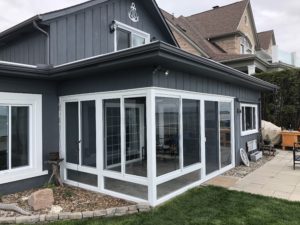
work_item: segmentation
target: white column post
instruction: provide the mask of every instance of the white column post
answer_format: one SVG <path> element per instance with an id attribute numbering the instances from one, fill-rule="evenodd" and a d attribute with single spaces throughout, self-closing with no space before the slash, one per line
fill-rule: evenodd
<path id="1" fill-rule="evenodd" d="M 147 115 L 147 153 L 148 157 L 147 159 L 148 179 L 149 183 L 148 188 L 148 200 L 151 206 L 155 206 L 156 205 L 157 197 L 156 176 L 156 131 L 155 110 L 155 92 L 152 88 L 148 91 L 147 98 L 147 112 L 146 117 Z"/>
<path id="2" fill-rule="evenodd" d="M 256 66 L 254 65 L 248 65 L 248 75 L 252 75 L 256 73 L 255 68 L 256 70 Z"/>

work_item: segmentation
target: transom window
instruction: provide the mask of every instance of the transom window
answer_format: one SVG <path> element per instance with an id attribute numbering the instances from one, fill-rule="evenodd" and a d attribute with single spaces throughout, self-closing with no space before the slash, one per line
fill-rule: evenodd
<path id="1" fill-rule="evenodd" d="M 150 34 L 147 33 L 127 25 L 117 21 L 115 21 L 115 51 L 117 51 L 133 47 L 141 46 L 150 42 Z"/>
<path id="2" fill-rule="evenodd" d="M 252 49 L 252 45 L 251 44 L 246 37 L 242 36 L 244 37 L 241 37 L 241 44 L 240 53 L 243 54 L 251 54 L 253 53 Z"/>
<path id="3" fill-rule="evenodd" d="M 257 105 L 246 104 L 242 104 L 241 107 L 241 124 L 242 134 L 243 136 L 246 135 L 252 134 L 258 132 L 258 109 Z"/>

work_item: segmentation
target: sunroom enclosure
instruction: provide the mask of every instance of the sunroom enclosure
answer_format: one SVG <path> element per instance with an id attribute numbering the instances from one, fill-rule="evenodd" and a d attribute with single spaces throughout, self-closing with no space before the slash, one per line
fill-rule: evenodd
<path id="1" fill-rule="evenodd" d="M 62 175 L 66 183 L 95 191 L 138 202 L 149 202 L 153 207 L 209 179 L 234 167 L 235 159 L 234 148 L 234 97 L 212 95 L 178 90 L 157 88 L 145 88 L 131 90 L 66 96 L 60 98 L 60 111 L 61 123 L 60 127 L 61 141 L 60 145 L 61 155 L 65 160 L 62 170 Z"/>

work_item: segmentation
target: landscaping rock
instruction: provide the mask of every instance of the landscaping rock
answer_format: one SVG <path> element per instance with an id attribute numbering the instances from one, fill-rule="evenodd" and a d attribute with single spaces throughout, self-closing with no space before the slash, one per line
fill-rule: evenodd
<path id="1" fill-rule="evenodd" d="M 117 208 L 108 208 L 110 209 L 106 209 L 107 215 L 106 213 L 106 217 L 113 217 L 115 215 L 116 209 Z"/>
<path id="2" fill-rule="evenodd" d="M 15 224 L 16 222 L 16 218 L 14 217 L 2 217 L 4 218 L 0 218 L 0 224 Z"/>
<path id="3" fill-rule="evenodd" d="M 132 205 L 128 207 L 128 210 L 131 211 L 137 211 L 137 205 Z"/>
<path id="4" fill-rule="evenodd" d="M 85 211 L 87 212 L 82 212 L 82 217 L 85 218 L 93 218 L 94 216 L 94 212 L 92 211 Z"/>
<path id="5" fill-rule="evenodd" d="M 46 215 L 40 215 L 40 222 L 45 222 L 46 220 Z"/>
<path id="6" fill-rule="evenodd" d="M 149 204 L 145 203 L 139 203 L 138 205 L 137 203 L 137 208 L 139 212 L 147 212 L 151 210 L 151 208 Z"/>
<path id="7" fill-rule="evenodd" d="M 34 215 L 36 216 L 26 216 L 16 217 L 16 224 L 32 224 L 37 223 L 41 220 L 40 219 L 39 215 Z"/>
<path id="8" fill-rule="evenodd" d="M 116 207 L 115 216 L 122 216 L 127 214 L 128 212 L 128 207 L 118 207 L 117 209 Z"/>
<path id="9" fill-rule="evenodd" d="M 28 200 L 28 203 L 35 211 L 43 209 L 51 208 L 54 202 L 53 191 L 50 189 L 43 189 L 32 193 Z"/>
<path id="10" fill-rule="evenodd" d="M 54 214 L 58 214 L 62 212 L 63 210 L 63 208 L 59 206 L 53 205 L 51 208 L 50 213 Z"/>
<path id="11" fill-rule="evenodd" d="M 69 215 L 69 219 L 73 220 L 77 220 L 82 219 L 82 213 L 80 212 L 75 212 L 77 213 L 72 213 Z"/>
<path id="12" fill-rule="evenodd" d="M 46 215 L 46 221 L 57 221 L 58 219 L 58 214 L 50 214 Z"/>
<path id="13" fill-rule="evenodd" d="M 70 212 L 66 212 L 62 213 L 59 213 L 58 218 L 59 216 L 59 220 L 65 220 L 69 219 L 69 218 L 71 214 Z"/>
<path id="14" fill-rule="evenodd" d="M 107 211 L 105 210 L 97 210 L 95 211 L 94 212 L 94 217 L 102 217 L 107 215 Z"/>

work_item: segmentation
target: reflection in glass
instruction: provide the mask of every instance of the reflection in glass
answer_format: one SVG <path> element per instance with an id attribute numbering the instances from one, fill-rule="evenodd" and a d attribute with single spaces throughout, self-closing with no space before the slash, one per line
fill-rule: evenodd
<path id="1" fill-rule="evenodd" d="M 113 99 L 111 100 L 104 100 L 103 104 L 104 120 L 104 168 L 107 170 L 111 170 L 121 172 L 121 126 L 120 103 L 120 99 Z"/>
<path id="2" fill-rule="evenodd" d="M 140 46 L 144 44 L 145 44 L 145 38 L 139 36 L 134 34 L 132 34 L 132 47 L 135 47 Z"/>
<path id="3" fill-rule="evenodd" d="M 11 164 L 12 168 L 16 168 L 29 165 L 29 107 L 11 107 Z"/>
<path id="4" fill-rule="evenodd" d="M 157 173 L 157 177 L 179 169 L 179 107 L 179 99 L 157 97 L 156 100 L 156 143 Z"/>
<path id="5" fill-rule="evenodd" d="M 219 127 L 218 116 L 219 112 L 218 107 L 218 102 L 214 102 L 206 101 L 205 104 L 205 121 L 206 151 L 206 174 L 209 174 L 218 170 L 219 170 Z"/>
<path id="6" fill-rule="evenodd" d="M 131 36 L 130 32 L 126 31 L 122 29 L 117 29 L 117 50 L 122 50 L 130 47 L 130 36 Z"/>
<path id="7" fill-rule="evenodd" d="M 231 104 L 229 103 L 220 103 L 220 136 L 221 156 L 221 167 L 223 168 L 231 164 L 231 157 L 232 159 L 231 152 Z"/>
<path id="8" fill-rule="evenodd" d="M 78 106 L 78 102 L 70 102 L 66 103 L 66 154 L 66 161 L 69 163 L 75 164 L 79 164 L 79 131 Z"/>
<path id="9" fill-rule="evenodd" d="M 81 136 L 82 136 L 81 144 L 82 158 L 82 165 L 92 167 L 96 167 L 96 130 L 95 105 L 95 101 L 84 101 L 86 102 L 81 102 L 81 126 L 82 132 Z"/>
<path id="10" fill-rule="evenodd" d="M 146 109 L 146 98 L 144 97 L 137 98 L 125 99 L 125 114 L 126 136 L 126 173 L 139 176 L 147 177 L 147 160 L 146 137 L 146 115 L 145 117 Z"/>
<path id="11" fill-rule="evenodd" d="M 201 150 L 200 139 L 200 101 L 196 100 L 185 100 L 184 98 L 183 103 L 183 153 L 184 167 L 186 167 L 201 162 L 200 154 Z"/>
<path id="12" fill-rule="evenodd" d="M 9 166 L 8 163 L 8 150 L 9 152 L 8 140 L 9 130 L 8 132 L 9 114 L 9 108 L 5 106 L 0 106 L 0 171 L 7 170 Z"/>

